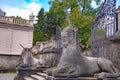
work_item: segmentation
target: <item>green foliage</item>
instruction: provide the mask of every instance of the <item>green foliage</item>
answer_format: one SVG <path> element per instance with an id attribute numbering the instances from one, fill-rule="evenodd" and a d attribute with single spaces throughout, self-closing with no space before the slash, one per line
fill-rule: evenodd
<path id="1" fill-rule="evenodd" d="M 44 17 L 44 9 L 42 7 L 41 9 L 38 13 L 37 19 L 38 17 L 37 26 L 41 29 L 39 30 L 43 30 L 44 33 L 44 23 L 45 25 L 44 19 L 45 15 Z"/>
<path id="2" fill-rule="evenodd" d="M 70 20 L 72 25 L 78 28 L 78 31 L 79 37 L 81 40 L 82 45 L 86 46 L 84 48 L 86 49 L 89 45 L 90 47 L 90 40 L 91 30 L 92 22 L 94 18 L 94 16 L 97 11 L 96 9 L 92 8 L 91 3 L 92 0 L 55 0 L 51 2 L 51 6 L 49 12 L 50 13 L 54 13 L 56 16 L 56 20 L 60 20 L 57 23 L 64 28 L 64 27 L 68 26 L 68 23 L 66 19 L 66 12 L 69 13 Z M 100 0 L 96 0 L 97 3 L 95 4 L 99 4 L 100 2 Z M 69 8 L 69 12 L 67 11 Z"/>
<path id="3" fill-rule="evenodd" d="M 34 46 L 35 45 L 37 41 L 45 41 L 51 38 L 50 37 L 50 36 L 47 35 L 47 29 L 45 21 L 45 13 L 43 8 L 41 8 L 41 10 L 39 12 L 37 17 L 38 19 L 36 24 L 34 24 L 34 29 L 33 42 Z"/>
<path id="4" fill-rule="evenodd" d="M 19 16 L 15 16 L 15 18 L 17 18 L 21 19 L 21 17 Z"/>
<path id="5" fill-rule="evenodd" d="M 69 15 L 69 16 L 71 23 L 74 27 L 78 28 L 78 31 L 79 37 L 81 41 L 82 45 L 86 46 L 83 48 L 86 49 L 89 45 L 90 47 L 90 40 L 91 30 L 92 22 L 97 11 L 96 9 L 92 8 L 91 3 L 92 0 L 53 0 L 53 1 L 51 0 L 49 3 L 51 6 L 49 10 L 49 11 L 44 13 L 44 9 L 41 9 L 39 13 L 38 14 L 38 23 L 36 25 L 40 27 L 36 28 L 36 29 L 40 28 L 39 31 L 34 33 L 34 35 L 40 35 L 35 37 L 35 42 L 36 41 L 38 40 L 42 41 L 40 40 L 46 40 L 55 35 L 55 30 L 57 26 L 60 26 L 64 28 L 64 27 L 68 26 L 68 22 L 66 18 L 66 11 Z M 97 5 L 98 4 L 99 4 L 101 0 L 95 0 Z M 47 38 L 45 39 L 44 38 L 43 36 L 45 33 Z M 36 39 L 38 37 L 40 38 Z M 69 9 L 69 13 L 68 11 Z M 44 39 L 41 39 L 42 38 Z"/>
<path id="6" fill-rule="evenodd" d="M 42 30 L 40 30 L 39 26 L 36 24 L 34 24 L 34 30 L 33 41 L 33 45 L 35 45 L 37 41 L 45 41 L 49 39 L 49 37 L 48 37 L 44 34 Z"/>

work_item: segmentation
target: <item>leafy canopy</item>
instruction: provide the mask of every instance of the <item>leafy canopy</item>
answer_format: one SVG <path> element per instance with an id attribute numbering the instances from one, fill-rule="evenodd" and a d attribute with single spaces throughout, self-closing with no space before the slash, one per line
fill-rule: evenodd
<path id="1" fill-rule="evenodd" d="M 49 2 L 50 6 L 51 6 L 48 12 L 44 12 L 44 10 L 42 7 L 41 10 L 39 12 L 37 18 L 38 16 L 38 21 L 35 27 L 36 27 L 35 29 L 39 29 L 38 33 L 37 30 L 34 31 L 34 43 L 39 40 L 41 41 L 44 40 L 44 41 L 50 39 L 51 37 L 55 35 L 55 30 L 57 26 L 59 26 L 63 27 L 63 28 L 68 26 L 68 22 L 66 18 L 66 15 L 69 15 L 70 21 L 72 25 L 73 26 L 77 28 L 78 30 L 78 35 L 81 42 L 84 47 L 82 48 L 85 49 L 90 46 L 90 40 L 91 30 L 92 22 L 94 18 L 94 16 L 96 13 L 98 11 L 91 6 L 92 0 L 52 0 L 50 1 Z M 100 4 L 101 0 L 94 0 L 98 6 Z M 36 38 L 35 36 L 36 34 Z"/>

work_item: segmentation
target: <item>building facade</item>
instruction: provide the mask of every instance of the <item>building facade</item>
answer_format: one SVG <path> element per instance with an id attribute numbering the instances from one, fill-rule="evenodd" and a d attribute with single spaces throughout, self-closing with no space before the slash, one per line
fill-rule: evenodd
<path id="1" fill-rule="evenodd" d="M 17 17 L 8 17 L 4 15 L 3 14 L 2 10 L 0 10 L 0 14 L 1 12 L 0 17 L 0 54 L 9 55 L 20 55 L 22 51 L 22 47 L 19 45 L 21 44 L 25 47 L 32 47 L 33 37 L 33 30 L 34 32 L 33 23 L 34 16 L 32 13 L 29 18 L 31 19 L 29 20 L 24 19 Z"/>

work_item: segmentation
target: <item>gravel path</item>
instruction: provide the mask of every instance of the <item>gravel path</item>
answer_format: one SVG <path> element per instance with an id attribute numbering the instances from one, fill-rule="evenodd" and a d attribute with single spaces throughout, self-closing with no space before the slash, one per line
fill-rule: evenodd
<path id="1" fill-rule="evenodd" d="M 15 73 L 0 73 L 0 80 L 14 80 L 15 75 L 17 74 Z"/>

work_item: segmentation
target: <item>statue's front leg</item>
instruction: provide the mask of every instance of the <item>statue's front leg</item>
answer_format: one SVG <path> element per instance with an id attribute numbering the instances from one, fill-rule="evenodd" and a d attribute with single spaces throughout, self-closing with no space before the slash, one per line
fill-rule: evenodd
<path id="1" fill-rule="evenodd" d="M 53 71 L 52 75 L 55 76 L 59 77 L 60 76 L 68 76 L 67 72 L 69 68 L 70 67 L 64 66 L 62 67 L 58 67 L 55 69 Z"/>
<path id="2" fill-rule="evenodd" d="M 69 76 L 72 77 L 77 77 L 81 74 L 77 71 L 71 71 L 70 73 L 69 71 Z"/>
<path id="3" fill-rule="evenodd" d="M 80 71 L 80 66 L 76 67 L 77 66 L 74 66 L 70 67 L 70 69 L 68 71 L 69 76 L 72 77 L 77 77 L 81 75 L 82 73 L 82 71 Z"/>

